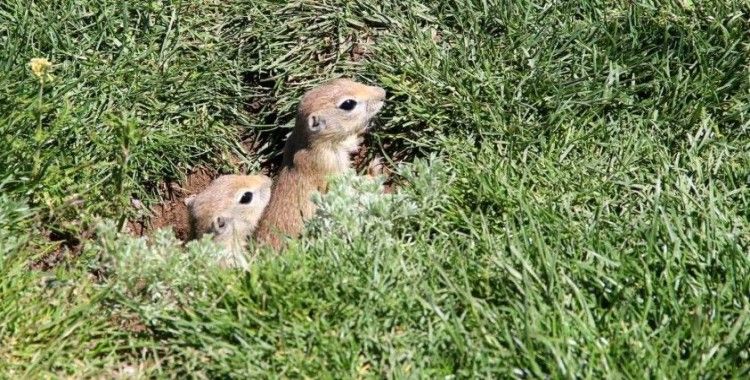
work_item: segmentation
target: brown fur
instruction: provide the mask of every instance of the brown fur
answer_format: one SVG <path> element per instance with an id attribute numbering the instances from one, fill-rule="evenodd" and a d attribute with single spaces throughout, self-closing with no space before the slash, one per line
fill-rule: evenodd
<path id="1" fill-rule="evenodd" d="M 347 79 L 336 79 L 311 90 L 304 95 L 299 105 L 296 124 L 285 145 L 283 163 L 272 192 L 271 200 L 262 217 L 256 235 L 258 241 L 268 244 L 277 250 L 281 248 L 284 236 L 295 237 L 300 234 L 304 226 L 304 222 L 314 214 L 315 206 L 311 199 L 313 192 L 326 192 L 328 177 L 343 172 L 350 167 L 350 154 L 354 152 L 361 140 L 359 136 L 364 133 L 370 120 L 382 107 L 386 92 L 380 87 L 364 85 Z M 348 111 L 340 108 L 341 103 L 348 99 L 356 100 L 357 104 L 355 110 Z"/>
<path id="2" fill-rule="evenodd" d="M 191 239 L 201 238 L 205 234 L 212 234 L 214 240 L 222 246 L 234 258 L 243 261 L 241 251 L 245 248 L 247 240 L 252 234 L 255 229 L 270 198 L 271 186 L 271 179 L 263 175 L 223 175 L 213 180 L 210 185 L 199 194 L 190 197 L 184 201 L 188 207 L 191 229 Z M 251 200 L 243 205 L 240 201 L 247 191 L 252 193 Z"/>

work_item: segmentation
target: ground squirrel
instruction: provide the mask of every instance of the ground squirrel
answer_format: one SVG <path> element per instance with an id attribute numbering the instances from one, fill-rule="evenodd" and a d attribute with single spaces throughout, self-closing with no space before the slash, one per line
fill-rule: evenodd
<path id="1" fill-rule="evenodd" d="M 259 242 L 268 244 L 278 250 L 282 244 L 282 238 L 286 236 L 297 237 L 304 227 L 304 221 L 311 217 L 315 211 L 315 206 L 310 197 L 315 192 L 326 192 L 328 176 L 342 173 L 350 167 L 350 155 L 356 151 L 361 140 L 361 135 L 367 130 L 370 120 L 377 114 L 384 104 L 385 90 L 379 87 L 361 84 L 348 79 L 336 79 L 308 91 L 302 98 L 299 105 L 295 127 L 288 138 L 284 147 L 282 167 L 274 185 L 270 202 L 261 220 L 256 235 Z"/>
<path id="2" fill-rule="evenodd" d="M 255 229 L 270 198 L 272 180 L 268 177 L 263 175 L 222 175 L 211 182 L 208 187 L 201 192 L 186 199 L 185 203 L 188 207 L 191 231 L 191 239 L 201 238 L 205 234 L 212 234 L 214 240 L 224 248 L 225 253 L 220 260 L 220 265 L 246 267 L 243 253 L 248 239 Z"/>

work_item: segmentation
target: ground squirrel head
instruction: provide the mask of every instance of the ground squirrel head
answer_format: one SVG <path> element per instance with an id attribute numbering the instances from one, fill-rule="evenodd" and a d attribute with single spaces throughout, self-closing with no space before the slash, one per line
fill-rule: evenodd
<path id="1" fill-rule="evenodd" d="M 263 175 L 223 175 L 214 180 L 199 194 L 189 197 L 185 201 L 189 211 L 192 238 L 199 238 L 205 234 L 212 234 L 215 241 L 231 249 L 238 244 L 244 246 L 245 241 L 253 232 L 270 198 L 271 179 Z"/>
<path id="2" fill-rule="evenodd" d="M 347 79 L 342 78 L 332 80 L 308 91 L 303 97 L 299 106 L 295 132 L 303 134 L 311 145 L 331 143 L 336 144 L 366 131 L 369 122 L 383 106 L 386 93 L 384 89 L 376 86 L 369 86 Z"/>

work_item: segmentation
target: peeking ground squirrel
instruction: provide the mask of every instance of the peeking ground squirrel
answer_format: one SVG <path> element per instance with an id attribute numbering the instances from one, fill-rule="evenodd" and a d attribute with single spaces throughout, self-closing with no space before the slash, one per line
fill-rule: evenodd
<path id="1" fill-rule="evenodd" d="M 383 88 L 361 84 L 348 79 L 335 79 L 307 92 L 300 101 L 295 126 L 284 146 L 282 167 L 273 188 L 270 202 L 261 219 L 256 235 L 259 242 L 268 244 L 277 250 L 281 248 L 284 236 L 297 237 L 304 227 L 304 222 L 314 214 L 315 206 L 310 197 L 315 192 L 325 193 L 329 176 L 342 173 L 350 167 L 350 155 L 356 151 L 361 139 L 361 135 L 366 132 L 370 121 L 380 110 L 384 104 L 385 92 Z"/>
<path id="2" fill-rule="evenodd" d="M 212 234 L 214 239 L 225 251 L 220 260 L 220 265 L 245 267 L 246 263 L 243 254 L 248 239 L 255 229 L 270 198 L 272 179 L 263 175 L 222 175 L 211 182 L 208 187 L 198 194 L 187 198 L 185 202 L 188 208 L 191 231 L 190 239 L 197 239 L 206 234 Z"/>

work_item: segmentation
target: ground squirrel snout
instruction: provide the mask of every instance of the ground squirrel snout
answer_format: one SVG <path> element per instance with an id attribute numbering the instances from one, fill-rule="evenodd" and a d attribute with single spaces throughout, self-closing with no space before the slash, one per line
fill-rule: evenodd
<path id="1" fill-rule="evenodd" d="M 239 248 L 244 247 L 248 238 L 252 235 L 263 212 L 269 201 L 272 182 L 269 177 L 262 175 L 222 175 L 211 182 L 208 187 L 198 194 L 187 198 L 185 202 L 188 207 L 191 229 L 191 239 L 196 239 L 206 234 L 212 234 L 214 240 L 229 251 L 234 252 Z"/>
<path id="2" fill-rule="evenodd" d="M 315 192 L 325 192 L 329 176 L 342 173 L 351 166 L 350 155 L 356 151 L 361 140 L 361 135 L 366 132 L 371 121 L 384 105 L 386 93 L 383 88 L 363 84 L 344 78 L 330 81 L 312 89 L 303 95 L 299 105 L 295 126 L 285 144 L 283 163 L 273 188 L 271 199 L 260 222 L 256 236 L 260 242 L 269 244 L 276 249 L 281 248 L 283 235 L 294 237 L 300 234 L 304 226 L 304 221 L 310 218 L 316 210 L 310 196 Z"/>

